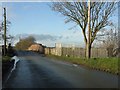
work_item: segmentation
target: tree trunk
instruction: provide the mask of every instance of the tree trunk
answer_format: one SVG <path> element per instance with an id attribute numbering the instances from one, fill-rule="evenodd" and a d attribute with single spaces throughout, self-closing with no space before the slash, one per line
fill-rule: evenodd
<path id="1" fill-rule="evenodd" d="M 88 60 L 91 56 L 91 44 L 87 43 L 86 46 L 86 57 Z"/>

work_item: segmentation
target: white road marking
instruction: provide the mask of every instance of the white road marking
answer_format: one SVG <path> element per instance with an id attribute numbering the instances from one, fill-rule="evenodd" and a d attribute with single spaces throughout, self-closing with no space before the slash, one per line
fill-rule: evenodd
<path id="1" fill-rule="evenodd" d="M 77 67 L 78 65 L 77 64 L 73 64 L 73 66 Z"/>

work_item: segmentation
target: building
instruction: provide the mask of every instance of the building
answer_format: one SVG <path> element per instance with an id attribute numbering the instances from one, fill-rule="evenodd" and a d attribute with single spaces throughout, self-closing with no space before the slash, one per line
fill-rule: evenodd
<path id="1" fill-rule="evenodd" d="M 44 48 L 46 47 L 41 44 L 35 43 L 37 44 L 32 44 L 28 49 L 29 51 L 33 51 L 38 52 L 42 54 L 44 54 Z"/>

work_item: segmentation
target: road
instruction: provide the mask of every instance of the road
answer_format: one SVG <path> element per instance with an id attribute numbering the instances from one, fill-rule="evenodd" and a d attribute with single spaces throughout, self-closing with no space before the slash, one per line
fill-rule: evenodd
<path id="1" fill-rule="evenodd" d="M 118 76 L 110 74 L 105 72 L 93 70 L 80 66 L 79 66 L 64 62 L 51 59 L 50 59 L 46 57 L 42 57 L 41 55 L 31 52 L 19 52 L 18 55 L 20 59 L 20 60 L 17 64 L 17 66 L 15 70 L 12 73 L 6 83 L 3 87 L 6 88 L 117 88 L 118 86 Z"/>
<path id="2" fill-rule="evenodd" d="M 2 59 L 1 50 L 0 53 L 0 90 L 2 89 Z"/>

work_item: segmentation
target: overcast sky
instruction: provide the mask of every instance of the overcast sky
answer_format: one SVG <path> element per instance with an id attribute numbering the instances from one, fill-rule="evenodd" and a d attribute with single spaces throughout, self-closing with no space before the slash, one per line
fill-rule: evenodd
<path id="1" fill-rule="evenodd" d="M 12 23 L 9 28 L 8 33 L 16 37 L 14 40 L 14 44 L 15 43 L 18 41 L 19 37 L 23 38 L 29 35 L 31 35 L 35 36 L 37 42 L 41 43 L 47 46 L 54 46 L 56 42 L 57 43 L 72 44 L 78 44 L 76 45 L 84 46 L 83 36 L 81 31 L 79 27 L 78 26 L 72 30 L 68 30 L 72 27 L 76 25 L 74 23 L 70 23 L 66 24 L 64 23 L 65 19 L 63 16 L 51 10 L 52 9 L 48 6 L 52 3 L 50 2 L 36 2 L 38 3 L 32 2 L 8 2 L 10 3 L 6 2 L 8 3 L 2 3 L 2 7 L 6 7 L 7 9 L 7 19 Z"/>

